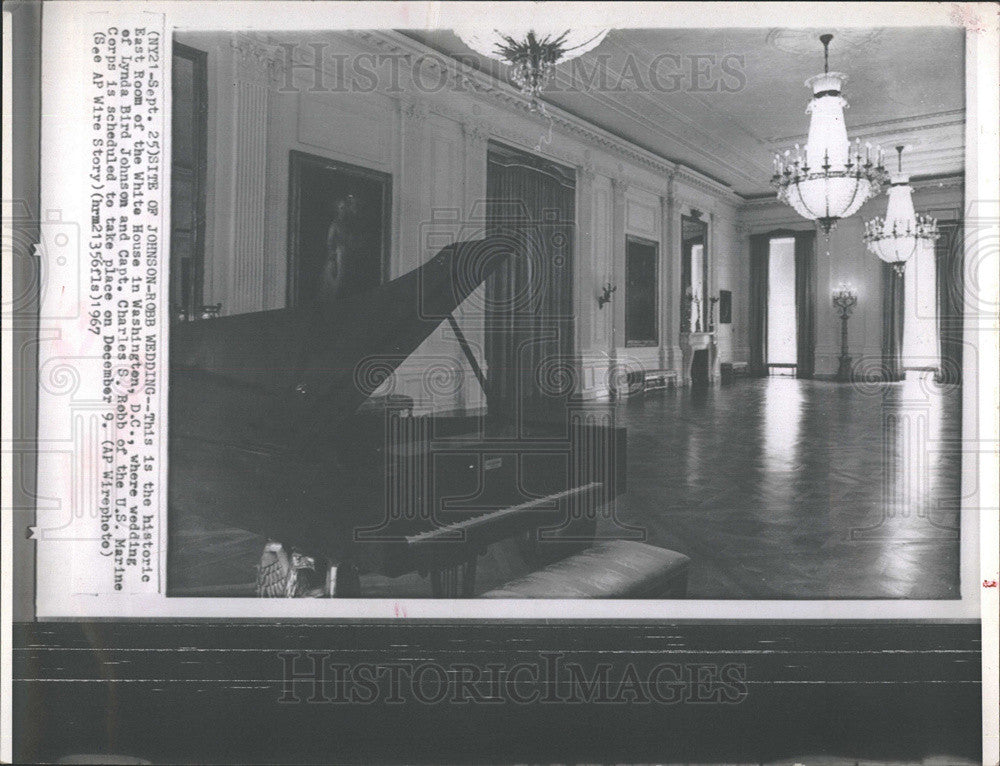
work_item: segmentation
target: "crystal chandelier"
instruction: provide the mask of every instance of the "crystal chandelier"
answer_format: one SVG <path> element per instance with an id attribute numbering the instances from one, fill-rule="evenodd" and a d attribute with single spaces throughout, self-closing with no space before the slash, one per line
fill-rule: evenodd
<path id="1" fill-rule="evenodd" d="M 811 115 L 807 145 L 802 150 L 797 143 L 793 154 L 790 150 L 775 155 L 772 184 L 777 191 L 778 199 L 788 204 L 804 217 L 817 222 L 827 236 L 838 220 L 853 215 L 867 199 L 877 194 L 888 177 L 883 164 L 883 154 L 880 148 L 866 144 L 863 152 L 859 138 L 853 148 L 848 138 L 843 111 L 848 103 L 841 97 L 842 86 L 848 80 L 846 75 L 828 70 L 829 44 L 833 36 L 825 33 L 819 37 L 824 46 L 824 73 L 811 78 L 804 83 L 813 90 L 813 97 L 805 111 Z"/>
<path id="2" fill-rule="evenodd" d="M 608 31 L 544 30 L 537 27 L 525 27 L 518 29 L 455 29 L 456 33 L 471 48 L 482 55 L 505 63 L 509 66 L 511 81 L 529 101 L 533 110 L 540 110 L 539 95 L 552 78 L 557 63 L 575 58 L 594 48 L 601 43 Z"/>
<path id="3" fill-rule="evenodd" d="M 892 264 L 898 274 L 902 275 L 907 261 L 914 255 L 921 244 L 936 241 L 940 236 L 936 220 L 928 216 L 916 216 L 912 200 L 912 189 L 909 184 L 909 177 L 902 174 L 902 158 L 903 146 L 897 146 L 898 160 L 898 175 L 893 179 L 888 192 L 888 202 L 885 216 L 872 219 L 865 224 L 864 238 L 869 250 L 883 261 Z"/>

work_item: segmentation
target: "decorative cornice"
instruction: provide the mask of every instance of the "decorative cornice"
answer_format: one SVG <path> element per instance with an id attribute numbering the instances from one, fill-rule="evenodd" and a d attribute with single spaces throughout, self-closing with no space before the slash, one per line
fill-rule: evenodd
<path id="1" fill-rule="evenodd" d="M 771 204 L 781 205 L 785 204 L 780 202 L 775 194 L 770 194 L 766 195 L 762 195 L 743 199 L 743 207 L 748 208 L 757 208 L 770 206 Z"/>
<path id="2" fill-rule="evenodd" d="M 532 135 L 525 131 L 511 128 L 509 122 L 500 120 L 490 123 L 490 137 L 546 156 L 566 165 L 575 166 L 580 163 L 577 151 L 567 151 L 562 143 L 555 143 L 545 140 L 545 134 L 541 132 Z M 441 114 L 455 114 L 449 110 L 443 110 Z"/>
<path id="3" fill-rule="evenodd" d="M 275 48 L 243 33 L 234 33 L 229 40 L 229 47 L 233 52 L 234 72 L 239 81 L 264 86 L 274 83 L 281 69 Z"/>
<path id="4" fill-rule="evenodd" d="M 661 195 L 662 204 L 666 207 L 672 206 L 675 201 L 675 183 L 676 169 L 667 174 L 667 182 L 664 189 L 663 195 Z"/>
<path id="5" fill-rule="evenodd" d="M 419 122 L 425 121 L 429 115 L 431 111 L 429 104 L 425 101 L 421 99 L 407 98 L 401 98 L 399 102 L 400 114 L 405 118 Z"/>
<path id="6" fill-rule="evenodd" d="M 965 125 L 965 109 L 960 109 L 913 117 L 895 118 L 857 125 L 852 124 L 849 129 L 850 135 L 872 138 L 882 135 L 893 135 L 917 132 L 923 132 L 939 128 Z M 765 141 L 769 146 L 784 145 L 798 141 L 803 143 L 808 134 L 801 133 L 789 136 L 767 138 Z"/>
<path id="7" fill-rule="evenodd" d="M 447 86 L 459 87 L 477 100 L 498 105 L 507 110 L 517 112 L 541 124 L 551 117 L 553 126 L 565 134 L 580 139 L 591 145 L 614 154 L 658 174 L 667 174 L 675 170 L 681 170 L 688 182 L 716 195 L 720 195 L 732 201 L 739 200 L 738 196 L 730 187 L 702 176 L 696 171 L 661 157 L 630 142 L 550 104 L 545 105 L 545 117 L 531 111 L 530 104 L 519 91 L 507 84 L 496 80 L 399 33 L 388 31 L 361 30 L 349 33 L 354 38 L 386 54 L 398 56 L 409 65 L 420 59 L 422 67 L 426 67 L 427 77 L 440 76 Z"/>
<path id="8" fill-rule="evenodd" d="M 716 197 L 722 197 L 731 202 L 736 203 L 741 202 L 742 198 L 730 188 L 720 183 L 699 174 L 683 166 L 676 166 L 676 179 L 688 186 L 707 193 Z"/>
<path id="9" fill-rule="evenodd" d="M 964 188 L 965 180 L 964 173 L 955 174 L 918 176 L 911 177 L 910 184 L 914 191 L 923 190 L 933 190 L 941 188 L 951 188 L 960 187 Z"/>
<path id="10" fill-rule="evenodd" d="M 956 188 L 963 188 L 965 182 L 964 173 L 935 176 L 914 177 L 910 179 L 910 185 L 914 191 L 921 191 L 925 190 L 932 191 L 939 189 Z M 742 209 L 758 209 L 770 207 L 785 207 L 784 203 L 780 202 L 774 194 L 769 194 L 743 199 Z"/>
<path id="11" fill-rule="evenodd" d="M 397 56 L 409 67 L 419 60 L 427 78 L 440 77 L 445 85 L 465 92 L 477 101 L 497 105 L 507 110 L 516 112 L 547 129 L 547 118 L 552 118 L 552 126 L 588 145 L 607 151 L 657 175 L 673 176 L 681 170 L 688 183 L 733 202 L 742 199 L 731 188 L 635 145 L 622 138 L 549 104 L 544 117 L 530 110 L 530 105 L 517 90 L 401 34 L 389 31 L 361 31 L 344 32 L 351 38 L 384 54 Z M 437 100 L 424 107 L 412 105 L 413 96 L 405 92 L 378 88 L 380 94 L 393 100 L 407 102 L 400 112 L 404 117 L 420 119 L 432 113 L 438 113 L 462 124 L 468 120 L 468 112 L 458 113 Z M 263 42 L 257 42 L 257 51 L 264 53 L 258 61 L 284 83 L 285 65 L 312 66 L 313 62 L 304 60 L 296 48 L 291 61 L 286 62 L 287 54 L 272 35 Z M 490 123 L 488 138 L 501 138 L 543 151 L 554 158 L 576 166 L 580 160 L 576 154 L 557 150 L 550 144 L 535 146 L 540 143 L 523 132 L 511 131 L 496 123 Z M 341 75 L 326 64 L 322 69 L 325 75 L 334 78 Z M 648 190 L 655 194 L 660 193 L 653 187 Z"/>
<path id="12" fill-rule="evenodd" d="M 478 146 L 485 145 L 488 141 L 491 135 L 490 126 L 484 121 L 479 121 L 475 122 L 463 122 L 462 127 L 463 135 L 467 143 L 472 146 Z"/>

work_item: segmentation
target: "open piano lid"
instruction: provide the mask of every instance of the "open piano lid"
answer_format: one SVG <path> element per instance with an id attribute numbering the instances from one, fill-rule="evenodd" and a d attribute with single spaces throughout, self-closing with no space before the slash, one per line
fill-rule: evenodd
<path id="1" fill-rule="evenodd" d="M 186 396 L 184 411 L 171 410 L 172 435 L 210 438 L 231 443 L 249 438 L 239 423 L 230 418 L 201 417 L 213 397 L 223 410 L 229 403 L 220 401 L 236 389 L 253 394 L 254 404 L 248 415 L 271 436 L 267 440 L 287 443 L 283 446 L 309 446 L 355 411 L 511 253 L 508 243 L 490 238 L 460 242 L 446 247 L 421 267 L 365 293 L 298 308 L 251 313 L 175 325 L 171 329 L 171 406 L 177 405 L 181 388 L 193 395 L 199 390 L 210 400 L 194 402 Z"/>
<path id="2" fill-rule="evenodd" d="M 505 240 L 464 241 L 445 248 L 423 266 L 364 294 L 307 308 L 260 312 L 182 324 L 171 328 L 170 453 L 170 522 L 196 528 L 203 524 L 244 530 L 340 561 L 350 557 L 365 571 L 376 571 L 393 576 L 412 568 L 417 558 L 406 536 L 419 535 L 434 525 L 420 513 L 396 518 L 388 502 L 385 425 L 351 417 L 367 397 L 513 253 Z M 466 497 L 479 486 L 483 496 L 470 501 L 475 513 L 514 506 L 533 496 L 570 489 L 560 457 L 544 439 L 540 444 L 526 443 L 524 456 L 505 460 L 485 483 L 479 482 L 477 462 L 462 453 L 442 456 L 426 486 L 431 504 L 441 497 Z M 573 486 L 597 482 L 625 486 L 604 471 L 591 468 L 581 475 L 572 474 Z M 442 544 L 416 537 L 420 549 L 440 554 Z M 573 450 L 562 425 L 554 443 Z M 528 517 L 515 508 L 496 529 L 515 517 Z M 467 454 L 475 454 L 480 446 L 470 442 Z M 450 519 L 463 510 L 449 507 Z M 534 488 L 524 492 L 526 475 Z M 589 435 L 580 444 L 594 443 Z"/>

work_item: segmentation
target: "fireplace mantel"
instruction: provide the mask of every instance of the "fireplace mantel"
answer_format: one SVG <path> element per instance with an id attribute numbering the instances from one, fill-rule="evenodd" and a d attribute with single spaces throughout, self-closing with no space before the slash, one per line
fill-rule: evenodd
<path id="1" fill-rule="evenodd" d="M 680 337 L 680 345 L 682 352 L 682 384 L 689 387 L 692 383 L 692 364 L 696 351 L 705 350 L 708 356 L 707 362 L 708 382 L 712 386 L 718 383 L 720 376 L 717 340 L 715 332 L 681 332 Z"/>

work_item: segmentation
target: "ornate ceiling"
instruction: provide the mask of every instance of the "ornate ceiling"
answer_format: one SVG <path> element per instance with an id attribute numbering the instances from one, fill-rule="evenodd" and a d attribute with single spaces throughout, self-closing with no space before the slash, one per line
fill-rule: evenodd
<path id="1" fill-rule="evenodd" d="M 913 176 L 951 175 L 964 170 L 964 39 L 958 27 L 796 30 L 784 29 L 614 29 L 597 49 L 557 67 L 557 81 L 544 92 L 544 100 L 626 139 L 666 159 L 687 165 L 725 184 L 744 197 L 768 196 L 773 153 L 804 142 L 809 120 L 805 110 L 810 94 L 803 81 L 823 70 L 823 56 L 819 33 L 833 32 L 829 69 L 848 74 L 844 95 L 851 107 L 845 112 L 849 136 L 882 144 L 888 156 L 896 144 L 906 144 L 905 169 Z M 504 66 L 473 53 L 453 32 L 405 32 L 408 36 L 446 55 L 458 58 L 505 82 Z"/>

